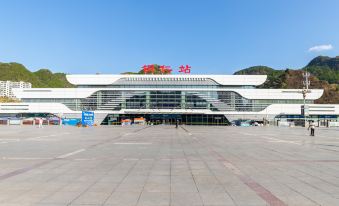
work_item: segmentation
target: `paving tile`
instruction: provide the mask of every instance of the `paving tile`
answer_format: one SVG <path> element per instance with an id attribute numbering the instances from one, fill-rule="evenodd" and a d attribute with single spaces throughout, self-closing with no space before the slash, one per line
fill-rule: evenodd
<path id="1" fill-rule="evenodd" d="M 167 206 L 170 204 L 170 200 L 171 194 L 168 192 L 147 192 L 145 191 L 142 193 L 137 205 L 140 206 Z"/>
<path id="2" fill-rule="evenodd" d="M 316 138 L 309 139 L 307 131 L 303 128 L 253 127 L 222 127 L 184 126 L 190 133 L 182 129 L 175 129 L 171 126 L 156 126 L 141 130 L 142 126 L 130 127 L 104 127 L 86 128 L 64 127 L 47 127 L 42 130 L 30 127 L 0 127 L 0 137 L 21 139 L 8 145 L 0 144 L 0 205 L 11 206 L 38 205 L 42 206 L 73 205 L 105 205 L 118 206 L 139 205 L 226 206 L 235 205 L 254 206 L 269 205 L 273 199 L 291 206 L 338 205 L 339 193 L 339 135 L 335 128 L 318 128 Z M 35 136 L 45 136 L 58 141 L 29 141 Z M 55 157 L 81 150 L 85 150 L 62 159 L 52 159 Z M 47 160 L 46 164 L 39 166 L 33 166 Z M 39 159 L 26 159 L 32 156 Z M 13 157 L 8 159 L 2 157 Z"/>
<path id="3" fill-rule="evenodd" d="M 139 192 L 114 192 L 108 199 L 105 203 L 104 205 L 125 206 L 135 206 L 139 200 L 140 194 Z"/>
<path id="4" fill-rule="evenodd" d="M 202 201 L 198 192 L 193 192 L 195 193 L 189 192 L 173 192 L 171 195 L 171 205 L 176 206 L 181 206 L 185 205 L 190 206 L 203 205 L 203 201 Z"/>
<path id="5" fill-rule="evenodd" d="M 204 204 L 205 205 L 235 205 L 233 201 L 228 194 L 224 192 L 225 193 L 217 192 L 207 192 L 209 193 L 204 192 L 200 192 L 201 197 Z"/>
<path id="6" fill-rule="evenodd" d="M 102 205 L 105 201 L 110 195 L 111 194 L 110 191 L 105 191 L 107 192 L 87 192 L 83 194 L 78 198 L 71 203 L 74 205 Z"/>

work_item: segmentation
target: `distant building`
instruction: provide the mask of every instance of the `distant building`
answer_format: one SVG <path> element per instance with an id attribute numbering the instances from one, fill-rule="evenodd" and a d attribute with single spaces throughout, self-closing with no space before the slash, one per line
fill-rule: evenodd
<path id="1" fill-rule="evenodd" d="M 28 82 L 18 81 L 20 82 L 6 81 L 0 81 L 0 97 L 7 97 L 14 98 L 16 97 L 13 93 L 12 89 L 17 88 L 23 88 L 21 89 L 27 88 L 31 88 L 32 86 L 32 84 Z"/>

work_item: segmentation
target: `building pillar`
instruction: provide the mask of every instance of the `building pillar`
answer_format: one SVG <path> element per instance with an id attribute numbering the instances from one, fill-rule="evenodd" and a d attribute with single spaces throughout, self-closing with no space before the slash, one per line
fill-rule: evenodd
<path id="1" fill-rule="evenodd" d="M 97 106 L 96 104 L 97 108 L 101 106 L 102 104 L 102 91 L 98 91 L 97 94 Z"/>
<path id="2" fill-rule="evenodd" d="M 182 91 L 181 94 L 181 109 L 186 109 L 186 95 L 184 91 Z"/>
<path id="3" fill-rule="evenodd" d="M 235 101 L 235 93 L 233 92 L 229 93 L 231 94 L 230 97 L 231 101 L 230 99 L 231 105 L 231 110 L 232 108 L 235 112 L 236 109 L 235 106 L 236 108 Z"/>
<path id="4" fill-rule="evenodd" d="M 123 90 L 121 95 L 122 97 L 121 109 L 126 109 L 126 96 L 124 91 Z"/>
<path id="5" fill-rule="evenodd" d="M 80 106 L 79 99 L 75 99 L 75 110 L 78 111 L 80 110 Z"/>
<path id="6" fill-rule="evenodd" d="M 146 109 L 150 109 L 150 91 L 146 91 Z"/>

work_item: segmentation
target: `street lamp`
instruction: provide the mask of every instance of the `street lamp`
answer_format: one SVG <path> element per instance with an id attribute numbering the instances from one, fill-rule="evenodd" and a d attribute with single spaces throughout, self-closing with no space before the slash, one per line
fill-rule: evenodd
<path id="1" fill-rule="evenodd" d="M 303 98 L 303 109 L 304 123 L 304 127 L 306 127 L 306 121 L 307 123 L 306 117 L 308 114 L 308 107 L 307 109 L 307 113 L 306 110 L 306 97 L 307 93 L 311 92 L 309 90 L 310 80 L 309 82 L 310 73 L 307 72 L 307 68 L 306 70 L 303 74 L 304 79 L 303 84 L 304 86 L 302 90 Z"/>

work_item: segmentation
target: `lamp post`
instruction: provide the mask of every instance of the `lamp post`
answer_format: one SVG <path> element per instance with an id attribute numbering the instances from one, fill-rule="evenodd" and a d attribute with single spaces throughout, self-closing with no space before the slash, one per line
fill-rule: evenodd
<path id="1" fill-rule="evenodd" d="M 303 98 L 303 105 L 304 109 L 303 107 L 304 121 L 304 127 L 306 127 L 306 121 L 307 123 L 306 117 L 307 113 L 306 115 L 306 96 L 308 92 L 309 94 L 309 87 L 310 83 L 309 79 L 310 73 L 307 72 L 307 68 L 306 70 L 303 74 L 304 79 L 303 84 L 304 86 L 302 90 Z"/>

